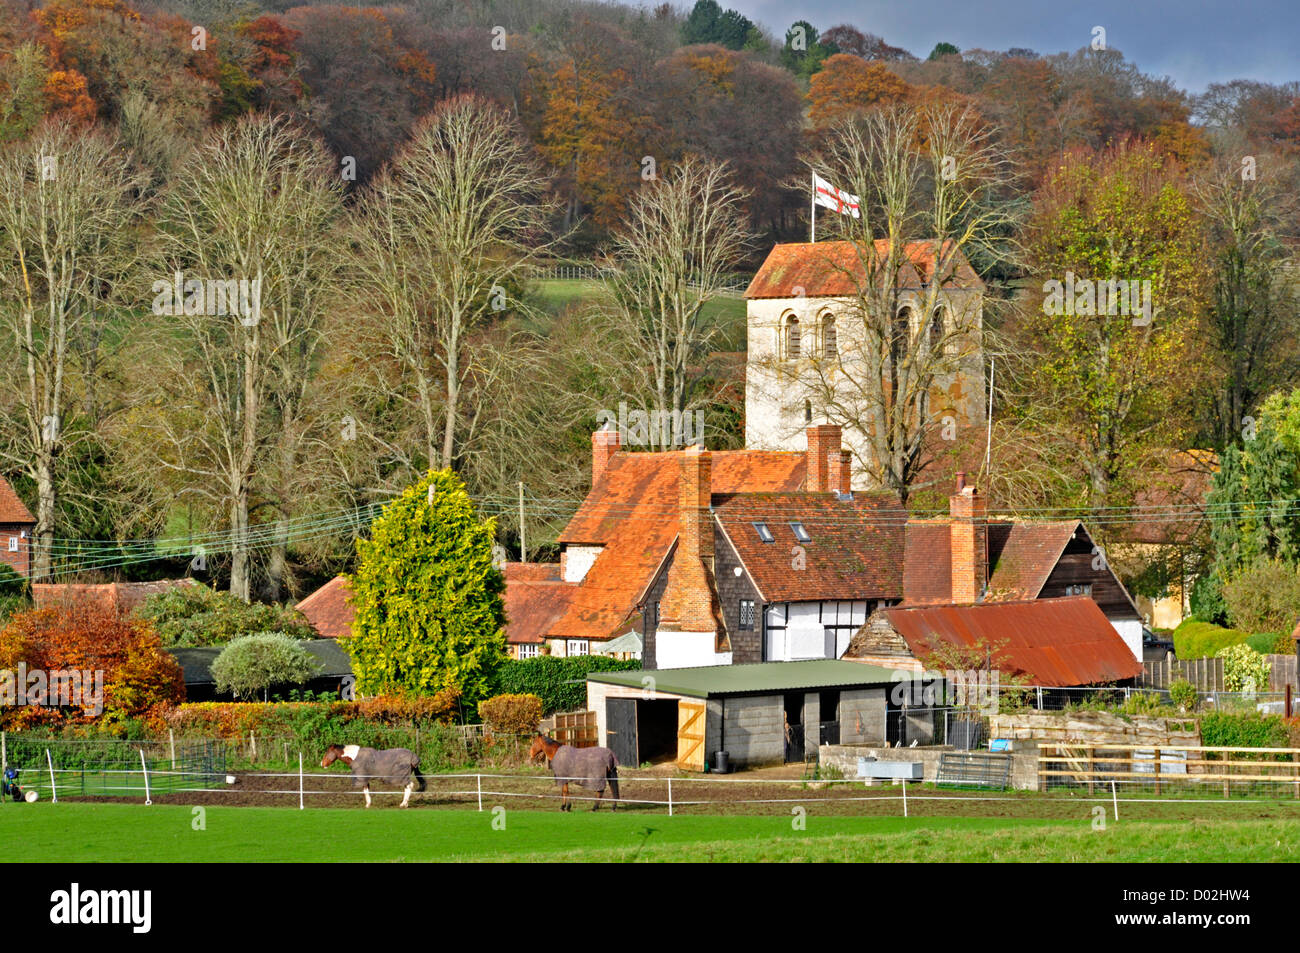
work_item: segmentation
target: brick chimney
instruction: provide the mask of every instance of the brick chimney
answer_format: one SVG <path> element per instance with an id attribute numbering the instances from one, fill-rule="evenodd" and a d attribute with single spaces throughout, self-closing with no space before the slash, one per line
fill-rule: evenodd
<path id="1" fill-rule="evenodd" d="M 850 451 L 844 450 L 830 451 L 828 457 L 829 479 L 829 491 L 843 495 L 851 492 L 851 467 L 852 455 Z"/>
<path id="2" fill-rule="evenodd" d="M 831 467 L 829 454 L 839 452 L 841 448 L 841 429 L 838 425 L 823 424 L 808 427 L 806 431 L 807 440 L 805 489 L 810 492 L 827 492 L 830 488 L 830 473 Z"/>
<path id="3" fill-rule="evenodd" d="M 714 539 L 711 511 L 711 454 L 698 444 L 685 449 L 680 455 L 679 490 L 679 539 L 660 605 L 660 628 L 688 632 L 717 632 L 713 579 Z"/>
<path id="4" fill-rule="evenodd" d="M 610 459 L 620 448 L 620 439 L 618 430 L 612 421 L 607 421 L 603 426 L 592 434 L 592 487 L 596 486 L 604 472 Z"/>
<path id="5" fill-rule="evenodd" d="M 975 487 L 966 485 L 964 472 L 958 472 L 957 477 L 956 492 L 950 497 L 951 569 L 952 602 L 959 604 L 974 604 L 982 599 L 986 582 L 987 560 L 987 503 Z"/>

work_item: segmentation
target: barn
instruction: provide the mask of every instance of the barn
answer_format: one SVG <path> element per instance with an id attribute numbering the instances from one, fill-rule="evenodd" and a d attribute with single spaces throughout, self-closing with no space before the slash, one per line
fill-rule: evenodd
<path id="1" fill-rule="evenodd" d="M 905 672 L 832 658 L 803 661 L 710 666 L 653 671 L 591 672 L 587 678 L 588 710 L 596 711 L 600 736 L 623 765 L 671 762 L 686 770 L 703 771 L 714 765 L 717 752 L 727 751 L 729 763 L 737 768 L 800 761 L 819 744 L 881 744 L 886 738 L 886 719 L 891 696 L 924 680 L 920 672 Z"/>

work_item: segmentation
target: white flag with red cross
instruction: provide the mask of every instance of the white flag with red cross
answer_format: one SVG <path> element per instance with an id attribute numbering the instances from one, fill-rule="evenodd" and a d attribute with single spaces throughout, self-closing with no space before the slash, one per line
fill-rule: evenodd
<path id="1" fill-rule="evenodd" d="M 826 180 L 813 173 L 814 203 L 821 206 L 832 209 L 844 215 L 850 215 L 855 219 L 860 217 L 860 204 L 859 197 L 837 188 Z"/>

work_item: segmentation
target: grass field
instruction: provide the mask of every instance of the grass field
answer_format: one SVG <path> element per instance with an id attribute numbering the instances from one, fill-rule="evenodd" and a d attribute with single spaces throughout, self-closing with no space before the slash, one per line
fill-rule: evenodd
<path id="1" fill-rule="evenodd" d="M 806 817 L 806 830 L 795 831 L 790 818 L 741 816 L 660 816 L 516 811 L 377 810 L 207 807 L 202 831 L 193 829 L 195 814 L 186 806 L 41 802 L 35 805 L 7 805 L 0 809 L 0 842 L 22 847 L 16 857 L 48 862 L 505 861 L 1073 861 L 1294 861 L 1300 858 L 1300 822 L 1279 820 L 1183 821 L 1107 821 L 1106 830 L 1095 830 L 1086 810 L 1074 821 L 951 817 L 909 818 Z"/>

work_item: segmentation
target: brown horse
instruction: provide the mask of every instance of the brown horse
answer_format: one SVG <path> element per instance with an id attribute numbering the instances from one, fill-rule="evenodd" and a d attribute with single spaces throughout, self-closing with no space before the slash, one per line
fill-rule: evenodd
<path id="1" fill-rule="evenodd" d="M 367 808 L 371 807 L 370 780 L 378 779 L 404 788 L 404 796 L 400 806 L 404 808 L 408 806 L 412 790 L 425 791 L 425 781 L 419 770 L 417 757 L 408 749 L 401 748 L 381 750 L 353 745 L 342 745 L 332 744 L 327 749 L 322 761 L 322 767 L 327 768 L 336 761 L 341 761 L 351 768 L 355 787 L 362 787 Z"/>
<path id="2" fill-rule="evenodd" d="M 598 792 L 592 810 L 598 810 L 607 785 L 610 789 L 613 800 L 612 810 L 616 810 L 619 798 L 619 784 L 616 758 L 610 749 L 601 747 L 577 748 L 563 744 L 538 732 L 535 736 L 529 754 L 530 762 L 543 753 L 548 759 L 562 796 L 561 811 L 571 811 L 568 789 L 570 782 L 576 782 L 579 786 Z"/>

